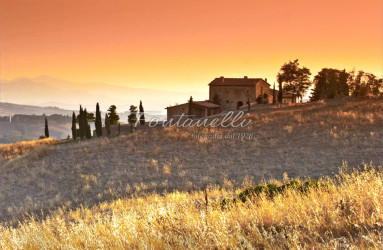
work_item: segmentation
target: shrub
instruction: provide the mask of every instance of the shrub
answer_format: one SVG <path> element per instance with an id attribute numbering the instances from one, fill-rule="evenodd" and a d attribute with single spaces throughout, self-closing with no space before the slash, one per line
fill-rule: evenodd
<path id="1" fill-rule="evenodd" d="M 296 190 L 303 194 L 313 189 L 329 187 L 327 183 L 323 183 L 312 179 L 310 179 L 302 183 L 294 180 L 286 183 L 279 187 L 273 184 L 262 185 L 258 185 L 254 187 L 249 187 L 239 193 L 237 198 L 230 199 L 225 197 L 220 203 L 222 208 L 227 208 L 230 204 L 235 204 L 238 199 L 244 203 L 249 200 L 262 194 L 265 194 L 269 199 L 273 199 L 276 196 L 283 193 L 288 190 Z"/>
<path id="2" fill-rule="evenodd" d="M 268 96 L 269 98 L 269 96 L 266 92 L 263 96 L 263 104 L 268 104 L 269 102 Z"/>
<path id="3" fill-rule="evenodd" d="M 263 102 L 263 97 L 262 96 L 258 96 L 256 99 L 256 101 L 258 104 L 262 104 Z"/>

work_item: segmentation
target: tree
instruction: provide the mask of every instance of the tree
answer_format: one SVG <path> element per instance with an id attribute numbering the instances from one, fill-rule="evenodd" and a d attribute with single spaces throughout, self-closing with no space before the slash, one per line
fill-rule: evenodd
<path id="1" fill-rule="evenodd" d="M 110 137 L 111 133 L 111 126 L 109 118 L 107 112 L 105 115 L 105 125 L 107 136 Z"/>
<path id="2" fill-rule="evenodd" d="M 277 104 L 276 103 L 276 95 L 275 97 L 276 93 L 275 88 L 275 83 L 274 81 L 273 92 L 273 105 Z"/>
<path id="3" fill-rule="evenodd" d="M 282 90 L 292 95 L 292 102 L 296 102 L 296 98 L 301 99 L 301 102 L 303 96 L 311 84 L 310 78 L 311 73 L 309 69 L 305 67 L 300 68 L 299 65 L 298 58 L 292 62 L 286 63 L 282 66 L 277 76 L 278 82 L 284 87 L 280 91 Z"/>
<path id="4" fill-rule="evenodd" d="M 310 100 L 313 101 L 321 99 L 328 99 L 343 96 L 349 96 L 349 88 L 348 83 L 350 75 L 344 70 L 340 70 L 329 68 L 323 68 L 314 78 L 314 87 L 311 97 L 310 95 Z"/>
<path id="5" fill-rule="evenodd" d="M 110 123 L 110 125 L 117 125 L 120 118 L 116 111 L 116 107 L 115 105 L 111 105 L 108 110 L 108 115 Z"/>
<path id="6" fill-rule="evenodd" d="M 192 116 L 194 115 L 193 110 L 193 99 L 191 95 L 190 98 L 188 102 L 188 116 Z"/>
<path id="7" fill-rule="evenodd" d="M 75 112 L 73 112 L 72 117 L 72 129 L 71 127 L 72 133 L 72 137 L 74 141 L 77 137 L 77 130 L 76 121 L 76 117 Z"/>
<path id="8" fill-rule="evenodd" d="M 268 104 L 269 102 L 269 97 L 268 99 L 269 95 L 266 93 L 264 93 L 263 96 L 263 104 Z"/>
<path id="9" fill-rule="evenodd" d="M 351 90 L 351 94 L 354 96 L 364 96 L 368 94 L 372 94 L 377 95 L 382 92 L 382 79 L 378 79 L 375 75 L 371 73 L 367 73 L 363 71 L 359 71 L 357 75 L 356 76 L 354 71 L 350 73 L 351 77 L 349 79 L 349 85 Z"/>
<path id="10" fill-rule="evenodd" d="M 145 125 L 145 121 L 144 110 L 142 103 L 142 102 L 140 99 L 139 112 L 140 125 Z"/>
<path id="11" fill-rule="evenodd" d="M 278 79 L 279 88 L 278 97 L 278 102 L 281 103 L 283 102 L 283 89 L 282 85 L 283 86 L 281 81 Z"/>
<path id="12" fill-rule="evenodd" d="M 91 131 L 90 124 L 87 124 L 86 130 L 86 134 L 85 135 L 87 139 L 91 139 L 92 135 L 91 137 Z"/>
<path id="13" fill-rule="evenodd" d="M 102 135 L 102 125 L 101 114 L 99 104 L 98 102 L 96 105 L 96 116 L 95 123 L 96 133 L 97 137 L 101 137 Z"/>
<path id="14" fill-rule="evenodd" d="M 131 126 L 131 132 L 133 132 L 133 123 L 134 125 L 137 121 L 137 107 L 133 105 L 131 105 L 129 111 L 130 111 L 130 115 L 128 117 L 128 122 Z"/>
<path id="15" fill-rule="evenodd" d="M 89 127 L 88 121 L 87 119 L 88 115 L 86 107 L 83 112 L 83 114 L 80 121 L 82 123 L 83 131 L 83 137 L 81 138 L 85 138 L 84 137 L 88 139 L 90 131 L 88 131 L 88 129 L 91 130 L 87 127 Z"/>
<path id="16" fill-rule="evenodd" d="M 45 120 L 45 137 L 48 138 L 50 137 L 49 134 L 48 121 L 46 117 Z"/>
<path id="17" fill-rule="evenodd" d="M 82 107 L 80 104 L 80 109 L 78 118 L 79 126 L 79 135 L 81 139 L 83 139 L 85 135 L 85 129 L 83 120 L 84 114 L 84 112 Z"/>
<path id="18" fill-rule="evenodd" d="M 96 119 L 94 113 L 86 113 L 86 119 L 88 123 L 95 122 Z M 77 122 L 81 121 L 80 120 L 80 113 L 76 118 Z"/>

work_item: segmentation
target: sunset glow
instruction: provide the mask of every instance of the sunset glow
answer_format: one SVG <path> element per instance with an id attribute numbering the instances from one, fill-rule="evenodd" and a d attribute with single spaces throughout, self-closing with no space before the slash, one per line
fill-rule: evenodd
<path id="1" fill-rule="evenodd" d="M 274 82 L 277 72 L 283 63 L 298 58 L 301 64 L 309 68 L 314 76 L 322 67 L 331 67 L 349 70 L 365 70 L 381 77 L 383 73 L 382 59 L 383 51 L 383 4 L 382 0 L 364 1 L 265 1 L 243 0 L 229 1 L 137 0 L 133 1 L 45 0 L 34 1 L 24 0 L 1 0 L 0 13 L 0 78 L 11 79 L 22 76 L 31 77 L 46 75 L 79 82 L 103 82 L 119 85 L 157 89 L 206 91 L 208 82 L 222 75 L 226 77 L 239 77 L 244 76 L 268 78 L 270 83 Z"/>

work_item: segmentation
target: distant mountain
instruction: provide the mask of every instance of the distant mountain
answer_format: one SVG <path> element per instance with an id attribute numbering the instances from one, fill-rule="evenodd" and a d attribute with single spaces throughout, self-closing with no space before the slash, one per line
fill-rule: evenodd
<path id="1" fill-rule="evenodd" d="M 162 90 L 126 87 L 122 86 L 118 86 L 102 83 L 81 83 L 54 78 L 47 76 L 38 76 L 40 77 L 30 78 L 20 77 L 13 80 L 0 80 L 0 101 L 7 102 L 30 105 L 43 106 L 57 106 L 61 108 L 72 110 L 78 110 L 79 103 L 91 110 L 95 110 L 95 104 L 99 102 L 102 110 L 105 110 L 112 104 L 116 105 L 119 112 L 127 111 L 132 104 L 138 106 L 140 100 L 142 100 L 146 112 L 155 111 L 160 111 L 164 114 L 166 106 L 186 102 L 191 95 L 197 100 L 203 100 L 208 97 L 208 93 L 170 91 Z"/>

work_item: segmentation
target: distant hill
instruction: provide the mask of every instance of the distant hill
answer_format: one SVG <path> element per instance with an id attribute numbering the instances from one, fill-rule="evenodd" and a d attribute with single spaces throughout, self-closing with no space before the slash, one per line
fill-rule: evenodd
<path id="1" fill-rule="evenodd" d="M 67 109 L 78 109 L 79 104 L 86 106 L 90 110 L 94 110 L 97 102 L 99 102 L 102 110 L 106 110 L 112 103 L 118 107 L 118 112 L 123 112 L 128 110 L 131 104 L 138 106 L 140 100 L 142 100 L 146 111 L 160 111 L 165 112 L 165 108 L 176 103 L 186 102 L 191 95 L 197 100 L 202 100 L 208 98 L 208 93 L 191 92 L 187 91 L 183 92 L 139 88 L 139 83 L 136 84 L 137 88 L 118 86 L 102 83 L 81 83 L 59 79 L 48 76 L 38 76 L 40 77 L 30 78 L 21 77 L 11 80 L 0 80 L 0 101 L 29 105 L 44 106 L 55 106 Z"/>
<path id="2" fill-rule="evenodd" d="M 5 116 L 17 114 L 34 115 L 44 115 L 42 114 L 50 115 L 55 114 L 66 115 L 70 115 L 72 114 L 72 110 L 60 109 L 62 108 L 54 107 L 43 107 L 28 105 L 23 105 L 11 103 L 8 103 L 0 102 L 0 116 Z"/>
<path id="3" fill-rule="evenodd" d="M 6 103 L 0 102 L 0 144 L 36 139 L 43 134 L 44 124 L 44 120 L 41 116 L 45 114 L 48 118 L 49 122 L 50 133 L 53 138 L 59 139 L 63 139 L 71 134 L 71 117 L 68 117 L 64 119 L 57 119 L 56 115 L 71 116 L 72 114 L 73 110 L 62 109 L 57 107 L 43 107 L 28 105 L 23 105 L 11 103 Z M 146 121 L 149 121 L 150 119 L 155 117 L 161 120 L 165 119 L 165 115 L 163 115 L 158 112 L 153 112 L 145 114 Z M 129 112 L 121 112 L 119 113 L 121 123 L 127 123 Z M 22 119 L 15 119 L 14 116 L 20 118 L 21 115 L 28 115 L 31 117 L 25 117 Z M 6 116 L 13 116 L 12 123 L 9 122 L 10 119 Z M 106 114 L 102 111 L 102 118 Z M 91 123 L 92 130 L 95 124 Z M 74 113 L 78 114 L 77 108 Z M 95 112 L 90 109 L 89 112 Z M 53 116 L 50 119 L 49 116 Z"/>

